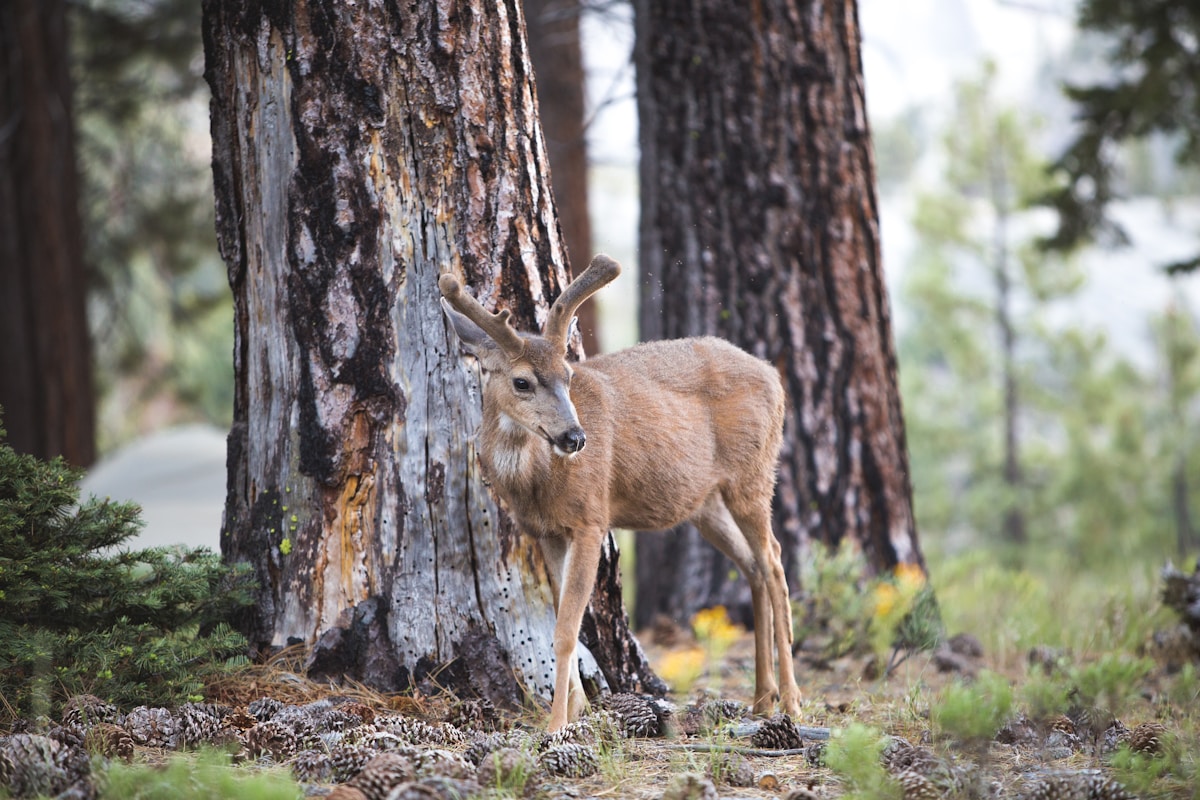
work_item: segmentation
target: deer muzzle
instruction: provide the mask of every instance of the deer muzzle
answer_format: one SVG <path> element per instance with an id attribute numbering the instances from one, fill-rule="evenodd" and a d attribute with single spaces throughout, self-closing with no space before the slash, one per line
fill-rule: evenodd
<path id="1" fill-rule="evenodd" d="M 558 436 L 554 441 L 554 446 L 565 454 L 570 455 L 577 453 L 583 449 L 586 443 L 586 434 L 580 427 L 573 427 Z"/>

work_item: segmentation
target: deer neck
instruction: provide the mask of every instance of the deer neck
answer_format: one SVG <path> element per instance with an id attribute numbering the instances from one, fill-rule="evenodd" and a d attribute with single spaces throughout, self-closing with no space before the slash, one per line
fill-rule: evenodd
<path id="1" fill-rule="evenodd" d="M 518 497 L 536 492 L 537 488 L 545 485 L 549 478 L 552 456 L 549 444 L 514 421 L 502 411 L 491 409 L 485 410 L 484 421 L 483 456 L 487 464 L 489 478 L 510 502 Z"/>

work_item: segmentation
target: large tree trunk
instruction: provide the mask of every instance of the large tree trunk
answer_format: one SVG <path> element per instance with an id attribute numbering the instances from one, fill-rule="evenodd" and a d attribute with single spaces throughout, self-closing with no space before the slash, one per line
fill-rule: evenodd
<path id="1" fill-rule="evenodd" d="M 479 471 L 474 438 L 481 417 L 478 373 L 460 358 L 439 306 L 438 274 L 453 270 L 490 306 L 509 307 L 521 326 L 538 327 L 567 278 L 517 1 L 476 0 L 447 7 L 427 0 L 403 6 L 330 0 L 246 6 L 233 0 L 205 0 L 206 75 L 213 92 L 212 119 L 218 236 L 235 299 L 235 416 L 229 440 L 229 477 L 223 546 L 227 559 L 252 562 L 261 584 L 259 602 L 241 625 L 259 651 L 297 642 L 313 645 L 309 668 L 318 675 L 347 675 L 387 691 L 411 687 L 438 670 L 437 683 L 502 701 L 551 692 L 553 608 L 541 555 L 494 503 Z M 611 688 L 629 690 L 652 677 L 624 622 L 618 591 L 596 596 L 594 653 Z M 612 559 L 598 585 L 608 589 L 617 581 Z"/>
<path id="2" fill-rule="evenodd" d="M 579 0 L 524 0 L 524 9 L 527 21 L 530 58 L 535 71 L 539 110 L 551 168 L 553 190 L 566 249 L 573 263 L 586 266 L 591 257 L 591 233 L 588 196 L 588 162 L 585 132 L 585 83 L 580 36 L 580 17 L 582 10 Z M 595 300 L 589 299 L 577 310 L 578 324 L 584 350 L 592 355 L 600 351 Z"/>
<path id="3" fill-rule="evenodd" d="M 859 543 L 874 571 L 885 571 L 902 562 L 923 565 L 911 505 L 911 492 L 887 296 L 881 272 L 878 217 L 855 4 L 756 0 L 748 8 L 715 0 L 635 1 L 641 153 L 641 330 L 643 339 L 708 334 L 723 336 L 778 366 L 790 396 L 774 521 L 791 587 L 799 586 L 799 567 L 810 539 L 834 545 L 847 538 Z M 639 623 L 659 611 L 685 617 L 701 606 L 747 598 L 748 593 L 731 582 L 731 568 L 689 532 L 674 538 L 639 537 Z M 674 568 L 673 594 L 653 598 L 651 591 Z"/>
<path id="4" fill-rule="evenodd" d="M 75 466 L 89 466 L 95 459 L 94 397 L 85 300 L 87 283 L 82 251 L 65 4 L 62 0 L 14 0 L 0 4 L 0 405 L 9 442 L 16 450 L 45 458 L 61 456 Z"/>

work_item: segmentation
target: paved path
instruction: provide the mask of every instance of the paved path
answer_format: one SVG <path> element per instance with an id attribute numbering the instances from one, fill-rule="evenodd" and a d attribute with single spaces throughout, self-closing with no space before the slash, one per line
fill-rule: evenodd
<path id="1" fill-rule="evenodd" d="M 89 471 L 81 485 L 83 498 L 93 495 L 123 501 L 134 501 L 142 506 L 145 526 L 141 534 L 125 543 L 129 549 L 178 544 L 219 550 L 219 538 L 225 495 L 225 431 L 197 425 L 167 429 L 135 441 L 104 459 Z"/>

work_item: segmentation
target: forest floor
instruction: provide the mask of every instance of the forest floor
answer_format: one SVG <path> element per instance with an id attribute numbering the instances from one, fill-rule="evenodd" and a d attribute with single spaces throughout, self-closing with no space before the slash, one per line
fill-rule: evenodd
<path id="1" fill-rule="evenodd" d="M 956 639 L 958 652 L 914 653 L 885 678 L 876 677 L 870 656 L 850 656 L 824 661 L 802 652 L 796 660 L 804 700 L 798 727 L 785 718 L 757 719 L 748 713 L 754 675 L 752 635 L 739 631 L 716 652 L 705 653 L 691 631 L 660 629 L 642 635 L 647 655 L 661 674 L 678 673 L 680 661 L 699 665 L 685 681 L 688 690 L 656 705 L 634 695 L 599 703 L 595 712 L 553 738 L 542 733 L 547 710 L 538 704 L 505 714 L 477 701 L 379 694 L 359 686 L 326 686 L 300 676 L 298 654 L 241 671 L 210 687 L 208 700 L 157 718 L 126 709 L 105 744 L 91 737 L 93 785 L 101 797 L 145 798 L 329 796 L 333 800 L 400 800 L 437 797 L 541 798 L 614 798 L 686 800 L 721 798 L 931 800 L 938 797 L 1121 800 L 1129 797 L 1200 798 L 1200 687 L 1193 666 L 1170 674 L 1162 668 L 1128 670 L 1129 659 L 1101 656 L 1083 673 L 1039 651 L 1026 658 L 990 659 L 969 636 Z M 194 749 L 207 741 L 218 745 L 223 771 L 271 779 L 272 788 L 207 784 L 197 776 L 213 758 Z M 1070 704 L 1077 696 L 1105 697 L 1111 708 Z"/>

